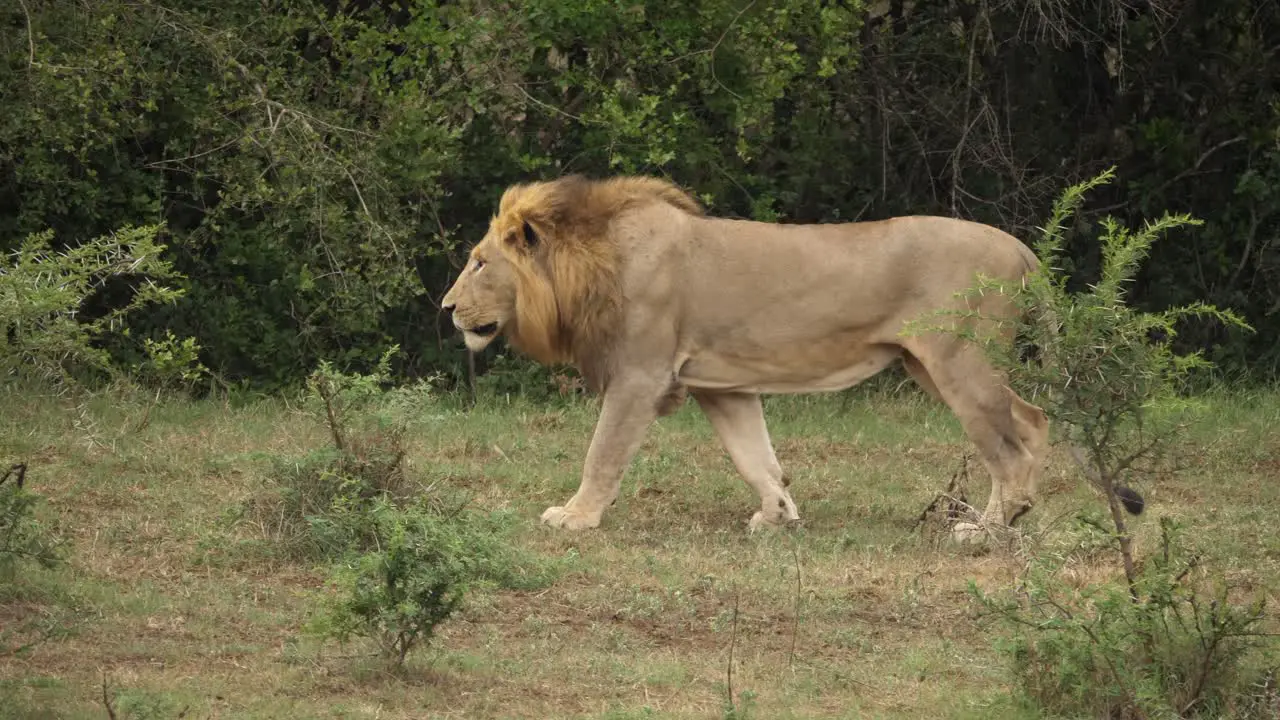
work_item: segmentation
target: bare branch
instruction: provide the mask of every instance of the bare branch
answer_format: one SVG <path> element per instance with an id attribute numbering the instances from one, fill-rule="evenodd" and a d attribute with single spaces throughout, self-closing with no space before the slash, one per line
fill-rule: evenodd
<path id="1" fill-rule="evenodd" d="M 1200 168 L 1209 157 L 1221 149 L 1245 140 L 1245 136 L 1241 135 L 1220 142 L 1209 148 L 1201 154 L 1193 166 L 1178 173 L 1151 191 L 1150 195 L 1158 195 L 1174 184 L 1186 178 L 1200 173 Z M 1091 214 L 1104 214 L 1127 206 L 1130 203 L 1126 200 L 1094 210 Z"/>
<path id="2" fill-rule="evenodd" d="M 26 4 L 25 0 L 18 0 L 25 16 L 27 36 L 29 49 L 29 66 L 35 66 L 34 32 L 30 12 Z"/>
<path id="3" fill-rule="evenodd" d="M 728 655 L 727 672 L 727 691 L 730 708 L 736 717 L 736 706 L 734 697 L 733 680 L 733 665 L 739 609 L 739 595 L 735 582 L 734 589 L 734 600 L 731 630 L 731 641 Z"/>
<path id="4" fill-rule="evenodd" d="M 105 671 L 102 677 L 102 700 L 105 709 L 108 716 L 109 720 L 116 720 L 117 718 L 113 702 L 108 693 L 108 685 Z"/>

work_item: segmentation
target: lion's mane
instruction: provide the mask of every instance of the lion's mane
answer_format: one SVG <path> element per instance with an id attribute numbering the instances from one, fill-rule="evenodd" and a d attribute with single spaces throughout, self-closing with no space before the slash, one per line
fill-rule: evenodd
<path id="1" fill-rule="evenodd" d="M 576 363 L 589 384 L 599 391 L 610 373 L 608 352 L 620 320 L 623 299 L 619 276 L 623 260 L 610 230 L 612 220 L 623 211 L 653 203 L 666 203 L 691 214 L 702 215 L 704 210 L 694 198 L 668 181 L 655 178 L 628 177 L 594 181 L 575 174 L 549 182 L 514 185 L 503 194 L 492 224 L 499 238 L 514 235 L 523 238 L 523 244 L 501 243 L 497 244 L 514 269 L 517 287 L 515 324 L 508 337 L 511 344 L 541 363 Z"/>

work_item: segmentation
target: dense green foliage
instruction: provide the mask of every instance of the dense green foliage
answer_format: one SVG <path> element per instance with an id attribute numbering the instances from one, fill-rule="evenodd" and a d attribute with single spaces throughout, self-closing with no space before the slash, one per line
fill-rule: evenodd
<path id="1" fill-rule="evenodd" d="M 55 251 L 52 230 L 29 235 L 0 265 L 0 330 L 0 376 L 20 376 L 58 384 L 91 371 L 111 371 L 111 357 L 94 343 L 128 334 L 127 324 L 142 308 L 175 301 L 182 293 L 156 283 L 174 280 L 172 269 L 162 256 L 164 246 L 156 242 L 159 227 L 132 227 L 83 241 L 65 251 Z M 121 301 L 106 307 L 98 303 L 88 315 L 84 306 L 128 283 L 133 287 Z M 149 351 L 160 352 L 175 340 L 171 337 L 145 345 Z M 186 339 L 187 348 L 194 353 L 194 339 Z"/>
<path id="2" fill-rule="evenodd" d="M 397 373 L 458 372 L 463 354 L 434 304 L 448 285 L 461 246 L 478 238 L 503 187 L 513 181 L 574 171 L 663 173 L 699 194 L 718 214 L 798 221 L 869 219 L 904 213 L 942 213 L 987 220 L 1027 238 L 1061 188 L 1115 164 L 1120 182 L 1092 200 L 1083 217 L 1106 210 L 1125 222 L 1169 209 L 1205 219 L 1176 242 L 1156 247 L 1131 296 L 1138 305 L 1159 307 L 1202 300 L 1239 310 L 1260 333 L 1228 337 L 1220 327 L 1189 327 L 1180 338 L 1195 347 L 1226 339 L 1215 360 L 1268 377 L 1277 373 L 1280 293 L 1280 92 L 1272 80 L 1280 70 L 1280 4 L 1249 0 L 1037 3 L 980 2 L 616 1 L 251 0 L 23 0 L 0 8 L 0 87 L 7 110 L 0 119 L 0 250 L 15 250 L 28 234 L 50 229 L 68 247 L 123 226 L 165 223 L 170 261 L 186 278 L 181 299 L 134 316 L 131 337 L 107 339 L 117 358 L 136 362 L 145 337 L 195 337 L 205 366 L 223 378 L 273 384 L 297 382 L 320 358 L 367 370 L 394 343 L 405 349 Z M 1098 248 L 1067 232 L 1067 257 L 1081 278 L 1097 275 Z M 89 303 L 98 314 L 128 301 L 119 287 Z"/>

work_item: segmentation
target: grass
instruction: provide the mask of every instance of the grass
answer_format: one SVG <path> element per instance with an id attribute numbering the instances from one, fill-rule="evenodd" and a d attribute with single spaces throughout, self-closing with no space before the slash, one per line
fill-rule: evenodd
<path id="1" fill-rule="evenodd" d="M 69 566 L 36 573 L 0 594 L 0 632 L 30 618 L 61 613 L 65 630 L 20 656 L 0 656 L 0 718 L 104 718 L 103 681 L 119 717 L 353 718 L 490 717 L 695 718 L 726 716 L 730 646 L 735 717 L 977 718 L 1030 716 L 1015 706 L 989 632 L 975 624 L 966 582 L 993 588 L 1010 581 L 1017 564 L 1007 552 L 950 545 L 913 529 L 914 518 L 956 471 L 970 447 L 947 410 L 907 386 L 893 393 L 882 385 L 841 395 L 767 399 L 770 428 L 806 525 L 798 531 L 749 536 L 744 525 L 757 505 L 693 404 L 653 427 L 601 529 L 574 535 L 537 526 L 540 511 L 567 498 L 576 487 L 597 409 L 590 401 L 554 408 L 489 399 L 470 412 L 442 400 L 410 440 L 409 482 L 467 495 L 476 508 L 509 511 L 516 541 L 565 568 L 555 583 L 540 591 L 475 593 L 428 647 L 396 674 L 366 656 L 369 647 L 322 645 L 301 630 L 324 584 L 325 569 L 284 558 L 242 508 L 266 482 L 272 458 L 302 454 L 327 442 L 324 428 L 280 399 L 227 404 L 169 400 L 146 413 L 149 399 L 102 397 L 83 415 L 58 400 L 11 389 L 0 391 L 0 460 L 27 460 L 29 488 L 49 498 L 39 512 L 69 539 Z M 1139 552 L 1151 545 L 1160 513 L 1184 518 L 1234 581 L 1276 596 L 1280 589 L 1280 538 L 1272 520 L 1280 510 L 1280 393 L 1210 395 L 1205 420 L 1192 430 L 1184 473 L 1145 485 L 1149 512 L 1136 522 Z M 1055 453 L 1029 526 L 1043 528 L 1098 499 Z M 1118 570 L 1101 557 L 1097 566 L 1075 568 L 1082 578 L 1112 577 Z M 970 500 L 985 501 L 986 476 L 973 462 Z"/>

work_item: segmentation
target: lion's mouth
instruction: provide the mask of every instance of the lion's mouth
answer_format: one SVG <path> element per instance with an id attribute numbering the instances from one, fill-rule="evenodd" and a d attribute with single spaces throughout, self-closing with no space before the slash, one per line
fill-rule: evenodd
<path id="1" fill-rule="evenodd" d="M 498 327 L 498 322 L 492 322 L 470 328 L 468 332 L 484 337 L 488 337 L 496 334 Z"/>

